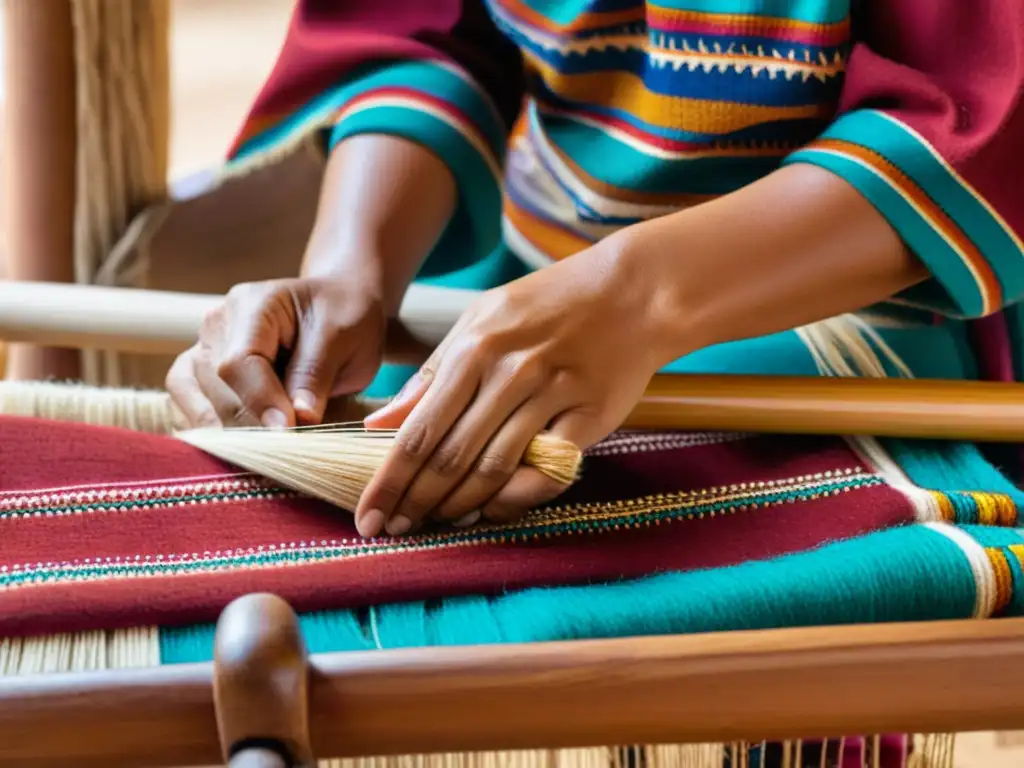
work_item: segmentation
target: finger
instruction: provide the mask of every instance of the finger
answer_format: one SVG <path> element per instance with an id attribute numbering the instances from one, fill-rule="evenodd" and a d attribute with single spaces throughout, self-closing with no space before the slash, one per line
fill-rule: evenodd
<path id="1" fill-rule="evenodd" d="M 464 355 L 454 355 L 442 362 L 436 375 L 429 383 L 425 392 L 397 433 L 393 447 L 361 497 L 356 513 L 357 528 L 363 536 L 377 536 L 404 496 L 409 485 L 475 395 L 480 379 L 477 365 L 469 364 Z"/>
<path id="2" fill-rule="evenodd" d="M 423 397 L 429 387 L 432 377 L 429 371 L 422 369 L 407 380 L 397 395 L 391 401 L 381 408 L 367 416 L 364 420 L 364 426 L 369 429 L 398 429 Z"/>
<path id="3" fill-rule="evenodd" d="M 506 363 L 498 366 L 495 372 L 437 447 L 408 487 L 403 498 L 386 524 L 386 530 L 393 535 L 400 535 L 416 528 L 467 476 L 477 463 L 480 454 L 513 413 L 536 393 L 540 386 L 540 369 Z M 558 409 L 548 403 L 548 417 L 558 413 Z"/>
<path id="4" fill-rule="evenodd" d="M 507 484 L 487 503 L 482 511 L 482 518 L 494 522 L 509 522 L 518 519 L 532 509 L 552 501 L 564 492 L 569 486 L 558 482 L 532 467 L 521 467 Z M 575 444 L 583 450 L 595 443 L 603 437 L 595 419 L 583 412 L 572 410 L 562 414 L 550 424 L 549 433 Z"/>
<path id="5" fill-rule="evenodd" d="M 553 415 L 561 412 L 565 406 L 548 398 L 533 398 L 524 404 L 504 423 L 482 451 L 473 469 L 456 489 L 435 508 L 432 518 L 463 526 L 473 524 L 480 516 L 480 511 L 511 479 L 520 466 L 522 459 L 531 440 L 539 433 L 545 430 Z"/>
<path id="6" fill-rule="evenodd" d="M 248 303 L 240 303 L 228 327 L 227 336 L 217 335 L 212 371 L 234 391 L 245 408 L 257 417 L 259 423 L 269 427 L 293 426 L 295 417 L 291 401 L 274 367 L 275 359 L 282 344 L 291 339 L 281 339 L 281 334 L 292 319 L 277 316 L 285 311 L 274 304 L 253 300 Z"/>
<path id="7" fill-rule="evenodd" d="M 535 468 L 521 465 L 515 472 L 512 477 L 493 498 L 486 503 L 481 511 L 481 515 L 484 520 L 495 523 L 510 523 L 519 519 L 532 509 L 543 505 L 553 500 L 563 493 L 569 487 L 545 475 Z"/>
<path id="8" fill-rule="evenodd" d="M 195 368 L 195 360 L 199 353 L 197 346 L 178 356 L 170 368 L 165 381 L 165 386 L 169 393 L 173 402 L 185 418 L 190 427 L 207 427 L 218 426 L 222 424 L 214 407 L 204 393 L 197 379 Z"/>
<path id="9" fill-rule="evenodd" d="M 349 394 L 366 386 L 376 370 L 379 360 L 362 348 L 370 345 L 356 339 L 341 337 L 313 315 L 310 323 L 301 329 L 284 377 L 284 386 L 295 412 L 297 421 L 306 424 L 320 424 L 331 394 Z"/>
<path id="10" fill-rule="evenodd" d="M 395 429 L 399 428 L 425 393 L 434 377 L 434 372 L 445 358 L 455 339 L 459 337 L 461 330 L 468 321 L 470 313 L 465 312 L 422 366 L 405 384 L 394 398 L 381 408 L 366 417 L 363 424 L 369 429 Z"/>
<path id="11" fill-rule="evenodd" d="M 214 409 L 221 424 L 227 427 L 252 427 L 261 425 L 259 417 L 245 405 L 236 392 L 217 375 L 208 359 L 204 357 L 197 360 L 195 364 L 196 379 L 204 395 Z"/>

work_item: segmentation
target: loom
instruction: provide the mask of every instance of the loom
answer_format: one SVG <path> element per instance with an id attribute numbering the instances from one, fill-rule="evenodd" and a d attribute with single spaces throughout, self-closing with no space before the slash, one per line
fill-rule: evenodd
<path id="1" fill-rule="evenodd" d="M 291 609 L 271 595 L 251 595 L 228 606 L 220 619 L 214 663 L 156 667 L 139 652 L 138 630 L 0 642 L 11 672 L 41 672 L 0 680 L 0 766 L 199 766 L 228 761 L 233 767 L 305 765 L 316 759 L 436 755 L 436 765 L 609 766 L 702 766 L 723 753 L 713 745 L 783 740 L 792 762 L 803 739 L 891 731 L 925 734 L 919 766 L 952 765 L 948 733 L 1024 728 L 1024 620 L 936 622 L 484 647 L 307 655 Z M 81 384 L 0 383 L 0 412 L 122 426 L 158 434 L 172 430 L 176 416 L 166 395 L 156 390 L 169 356 L 189 344 L 203 312 L 235 282 L 293 273 L 309 226 L 322 159 L 305 146 L 272 165 L 176 194 L 166 188 L 168 0 L 121 3 L 73 0 L 41 10 L 39 0 L 6 0 L 8 144 L 8 245 L 43 265 L 67 253 L 67 269 L 12 276 L 37 282 L 0 284 L 0 339 L 83 349 Z M 1024 393 L 1015 385 L 948 382 L 691 377 L 655 380 L 631 421 L 638 427 L 867 434 L 1018 442 L 1024 439 Z M 469 297 L 455 292 L 415 289 L 388 335 L 393 359 L 416 360 L 442 337 Z"/>

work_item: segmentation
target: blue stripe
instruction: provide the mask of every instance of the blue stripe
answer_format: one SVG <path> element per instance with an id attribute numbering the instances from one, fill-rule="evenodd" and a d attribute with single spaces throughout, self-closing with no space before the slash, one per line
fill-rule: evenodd
<path id="1" fill-rule="evenodd" d="M 661 8 L 712 14 L 745 15 L 774 18 L 786 18 L 809 23 L 828 24 L 840 22 L 849 17 L 850 7 L 850 0 L 659 0 L 648 4 Z"/>
<path id="2" fill-rule="evenodd" d="M 749 67 L 742 72 L 732 68 L 722 72 L 717 67 L 708 72 L 699 66 L 692 70 L 686 64 L 675 69 L 672 64 L 655 63 L 653 56 L 639 49 L 622 50 L 609 48 L 605 50 L 566 54 L 540 46 L 515 33 L 509 33 L 516 44 L 560 73 L 568 76 L 604 72 L 627 72 L 641 79 L 646 89 L 661 96 L 708 100 L 718 103 L 780 107 L 797 107 L 813 105 L 838 100 L 842 77 L 830 77 L 823 81 L 815 77 L 804 78 L 798 74 L 788 80 L 781 74 L 773 77 L 766 68 L 754 75 Z"/>
<path id="3" fill-rule="evenodd" d="M 709 144 L 722 141 L 770 141 L 785 142 L 787 146 L 798 147 L 817 137 L 829 121 L 822 118 L 802 118 L 761 123 L 728 133 L 718 134 L 704 133 L 653 125 L 630 113 L 619 109 L 565 99 L 551 91 L 538 77 L 530 77 L 530 90 L 540 105 L 543 114 L 545 103 L 556 109 L 578 111 L 584 115 L 595 115 L 613 118 L 634 127 L 651 136 L 676 141 L 697 144 Z"/>
<path id="4" fill-rule="evenodd" d="M 645 155 L 602 131 L 566 118 L 544 116 L 544 123 L 549 140 L 574 161 L 588 174 L 605 183 L 621 188 L 661 194 L 723 194 L 734 191 L 770 173 L 780 165 L 782 157 L 717 157 L 670 161 Z"/>
<path id="5" fill-rule="evenodd" d="M 866 147 L 883 156 L 915 182 L 963 231 L 986 257 L 998 276 L 1008 304 L 1024 296 L 1024 254 L 1009 233 L 969 189 L 964 187 L 918 138 L 899 123 L 874 110 L 860 110 L 842 116 L 824 133 L 824 137 L 844 140 Z"/>
<path id="6" fill-rule="evenodd" d="M 922 259 L 936 279 L 903 294 L 906 298 L 922 299 L 941 312 L 956 309 L 965 314 L 976 316 L 982 312 L 982 298 L 972 274 L 959 256 L 930 224 L 920 216 L 901 193 L 848 157 L 810 147 L 790 155 L 784 163 L 804 162 L 816 165 L 839 175 L 860 191 L 887 219 L 917 256 Z"/>

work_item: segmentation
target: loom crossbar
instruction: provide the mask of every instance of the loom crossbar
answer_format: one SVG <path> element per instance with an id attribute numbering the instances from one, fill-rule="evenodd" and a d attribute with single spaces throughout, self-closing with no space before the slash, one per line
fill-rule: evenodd
<path id="1" fill-rule="evenodd" d="M 845 733 L 966 731 L 1021 728 L 1024 718 L 1024 619 L 814 628 L 500 646 L 452 647 L 310 656 L 310 733 L 318 757 L 360 756 L 647 743 L 689 743 L 824 737 Z M 198 664 L 131 670 L 9 678 L 0 684 L 0 767 L 101 766 L 182 766 L 215 764 L 220 756 L 212 690 L 213 664 Z"/>
<path id="2" fill-rule="evenodd" d="M 1024 442 L 1024 386 L 1013 383 L 965 381 L 717 375 L 655 376 L 642 400 L 623 425 L 628 428 L 741 431 L 771 433 L 870 435 L 884 437 L 974 440 L 986 442 Z M 0 337 L 51 346 L 98 347 L 110 350 L 149 353 L 179 352 L 192 344 L 205 313 L 217 305 L 217 296 L 118 288 L 26 282 L 0 283 Z M 389 326 L 388 358 L 407 362 L 424 359 L 430 347 L 440 342 L 477 294 L 467 291 L 424 286 L 412 286 L 395 321 Z"/>

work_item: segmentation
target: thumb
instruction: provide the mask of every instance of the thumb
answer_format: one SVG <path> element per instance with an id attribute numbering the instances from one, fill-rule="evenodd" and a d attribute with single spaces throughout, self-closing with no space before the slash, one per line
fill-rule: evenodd
<path id="1" fill-rule="evenodd" d="M 321 423 L 337 375 L 347 361 L 350 345 L 345 344 L 343 339 L 333 338 L 331 333 L 321 325 L 301 328 L 285 373 L 285 388 L 295 410 L 297 422 L 307 424 L 317 424 Z"/>
<path id="2" fill-rule="evenodd" d="M 406 383 L 393 400 L 364 419 L 364 426 L 369 429 L 398 429 L 423 397 L 429 387 L 430 378 L 421 371 L 413 375 Z"/>

